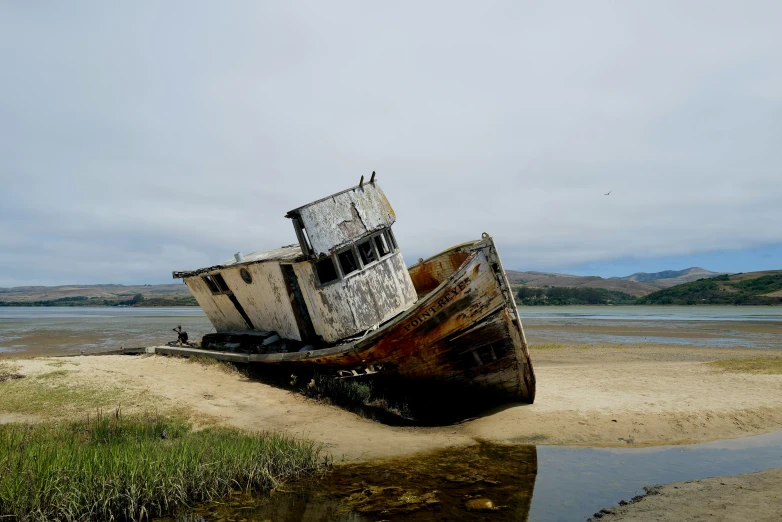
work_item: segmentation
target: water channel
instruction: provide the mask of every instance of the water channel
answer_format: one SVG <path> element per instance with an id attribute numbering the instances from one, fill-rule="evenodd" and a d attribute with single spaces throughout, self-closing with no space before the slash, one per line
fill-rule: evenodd
<path id="1" fill-rule="evenodd" d="M 168 520 L 179 522 L 260 521 L 330 521 L 359 522 L 377 520 L 422 521 L 426 520 L 583 521 L 601 509 L 644 493 L 644 486 L 759 471 L 782 466 L 782 431 L 753 437 L 688 445 L 635 448 L 606 448 L 533 445 L 505 446 L 482 444 L 393 460 L 337 466 L 321 480 L 306 481 L 262 498 L 237 498 L 234 503 L 206 505 Z"/>

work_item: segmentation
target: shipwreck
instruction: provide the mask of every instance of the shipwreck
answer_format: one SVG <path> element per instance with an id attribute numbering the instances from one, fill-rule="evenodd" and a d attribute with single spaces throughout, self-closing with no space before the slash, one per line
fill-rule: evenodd
<path id="1" fill-rule="evenodd" d="M 174 278 L 182 278 L 216 330 L 204 336 L 199 348 L 181 347 L 158 348 L 156 352 L 207 356 L 229 361 L 268 365 L 279 364 L 308 365 L 343 379 L 380 373 L 439 386 L 456 386 L 493 397 L 498 401 L 534 402 L 535 377 L 524 333 L 510 287 L 492 237 L 484 233 L 480 239 L 463 243 L 407 267 L 393 231 L 396 215 L 372 173 L 372 179 L 351 188 L 287 212 L 298 242 L 275 250 L 235 255 L 232 260 L 200 269 L 173 272 Z"/>

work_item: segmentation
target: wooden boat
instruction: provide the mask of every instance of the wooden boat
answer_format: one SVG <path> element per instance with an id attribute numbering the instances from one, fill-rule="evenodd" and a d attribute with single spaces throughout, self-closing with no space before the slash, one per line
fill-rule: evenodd
<path id="1" fill-rule="evenodd" d="M 198 354 L 238 362 L 313 366 L 342 378 L 381 374 L 446 388 L 455 387 L 489 396 L 498 401 L 534 402 L 535 378 L 520 318 L 493 239 L 485 232 L 481 239 L 459 245 L 406 268 L 391 228 L 396 217 L 375 180 L 370 181 L 289 212 L 300 243 L 273 251 L 236 256 L 233 261 L 194 271 L 174 272 L 174 278 L 182 277 L 218 331 L 204 336 L 200 349 L 182 347 L 158 348 L 158 353 Z"/>

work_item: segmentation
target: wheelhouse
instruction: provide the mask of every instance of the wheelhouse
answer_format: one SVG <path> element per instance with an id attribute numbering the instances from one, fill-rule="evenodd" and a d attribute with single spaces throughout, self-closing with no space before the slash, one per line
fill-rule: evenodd
<path id="1" fill-rule="evenodd" d="M 298 243 L 270 251 L 235 255 L 233 260 L 207 268 L 172 273 L 175 278 L 182 278 L 218 332 L 256 331 L 277 333 L 281 338 L 317 344 L 332 344 L 375 328 L 414 305 L 417 295 L 392 229 L 396 220 L 394 212 L 382 190 L 375 181 L 374 172 L 370 181 L 290 211 L 286 217 L 292 220 Z"/>

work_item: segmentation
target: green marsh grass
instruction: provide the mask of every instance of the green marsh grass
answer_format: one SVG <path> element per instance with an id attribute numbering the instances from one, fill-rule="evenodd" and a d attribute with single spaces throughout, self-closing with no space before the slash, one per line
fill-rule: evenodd
<path id="1" fill-rule="evenodd" d="M 145 520 L 175 511 L 192 503 L 220 499 L 236 491 L 261 492 L 277 488 L 287 480 L 325 469 L 326 464 L 319 446 L 283 435 L 253 434 L 233 429 L 215 428 L 193 431 L 186 421 L 165 417 L 123 417 L 118 410 L 113 416 L 98 415 L 80 422 L 0 425 L 0 519 L 19 522 L 60 521 Z"/>
<path id="2" fill-rule="evenodd" d="M 363 382 L 356 379 L 340 379 L 317 374 L 312 379 L 307 386 L 304 386 L 300 391 L 306 396 L 318 400 L 326 401 L 336 405 L 346 407 L 368 405 L 373 398 L 373 388 L 371 384 L 367 382 Z M 293 383 L 295 386 L 295 379 Z"/>
<path id="3" fill-rule="evenodd" d="M 767 357 L 759 357 L 719 360 L 706 363 L 710 367 L 721 370 L 742 373 L 769 374 L 782 374 L 782 357 L 773 356 Z"/>

